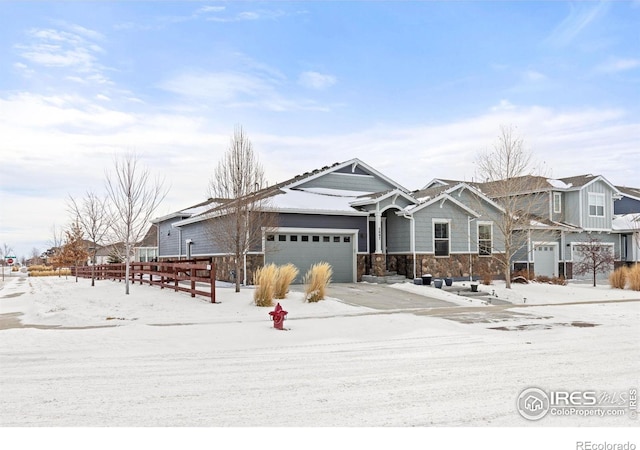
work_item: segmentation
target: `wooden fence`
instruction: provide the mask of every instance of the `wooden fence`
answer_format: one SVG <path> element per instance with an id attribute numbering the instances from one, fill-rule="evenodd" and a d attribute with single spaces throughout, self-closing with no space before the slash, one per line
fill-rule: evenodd
<path id="1" fill-rule="evenodd" d="M 212 303 L 216 303 L 215 288 L 215 282 L 216 274 L 215 265 L 209 261 L 183 261 L 176 262 L 136 262 L 130 263 L 130 282 L 134 284 L 137 280 L 140 284 L 145 283 L 158 286 L 162 289 L 167 288 L 190 293 L 192 298 L 198 295 L 209 297 Z M 125 280 L 126 266 L 122 264 L 107 264 L 101 265 L 72 267 L 72 274 L 84 278 L 91 278 L 93 272 L 95 279 Z M 209 291 L 197 289 L 196 283 L 209 285 Z M 185 287 L 184 282 L 189 282 L 189 287 Z"/>

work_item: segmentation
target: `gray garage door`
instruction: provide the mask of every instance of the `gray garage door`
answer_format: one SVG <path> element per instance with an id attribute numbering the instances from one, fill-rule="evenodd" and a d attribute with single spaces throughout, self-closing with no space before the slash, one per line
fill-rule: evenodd
<path id="1" fill-rule="evenodd" d="M 536 276 L 545 276 L 552 277 L 557 276 L 555 259 L 556 245 L 537 245 L 534 250 L 534 271 Z"/>
<path id="2" fill-rule="evenodd" d="M 354 282 L 354 235 L 335 234 L 291 233 L 282 232 L 268 235 L 266 241 L 266 252 L 265 259 L 266 263 L 274 263 L 278 265 L 293 263 L 300 271 L 295 283 L 302 283 L 303 277 L 312 265 L 323 261 L 331 264 L 333 272 L 332 282 Z"/>

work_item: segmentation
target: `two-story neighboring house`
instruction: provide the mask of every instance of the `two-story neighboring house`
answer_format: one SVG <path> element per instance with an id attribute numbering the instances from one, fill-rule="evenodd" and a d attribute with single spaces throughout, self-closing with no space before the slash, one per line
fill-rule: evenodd
<path id="1" fill-rule="evenodd" d="M 614 231 L 620 234 L 620 242 L 621 260 L 629 265 L 640 261 L 640 188 L 636 188 L 617 186 L 616 187 L 620 192 L 620 197 L 614 203 L 614 214 L 613 227 Z"/>
<path id="2" fill-rule="evenodd" d="M 591 239 L 596 239 L 609 247 L 617 260 L 621 262 L 621 240 L 619 232 L 613 228 L 614 212 L 614 201 L 620 197 L 620 191 L 602 176 L 588 174 L 566 178 L 552 179 L 543 179 L 535 176 L 537 189 L 533 192 L 512 193 L 523 197 L 535 195 L 536 203 L 529 211 L 531 218 L 530 225 L 522 230 L 528 234 L 526 245 L 517 252 L 512 261 L 515 269 L 526 268 L 532 269 L 536 275 L 573 277 L 573 264 L 582 256 L 578 250 L 580 246 Z M 481 191 L 483 185 L 479 184 Z"/>

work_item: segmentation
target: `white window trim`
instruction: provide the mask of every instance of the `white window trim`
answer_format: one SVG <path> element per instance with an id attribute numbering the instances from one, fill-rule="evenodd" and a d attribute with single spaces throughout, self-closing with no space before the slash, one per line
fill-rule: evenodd
<path id="1" fill-rule="evenodd" d="M 555 192 L 557 193 L 553 193 L 553 211 L 556 215 L 562 212 L 562 195 L 563 194 Z M 557 198 L 557 203 L 556 201 Z"/>
<path id="2" fill-rule="evenodd" d="M 448 257 L 452 254 L 451 239 L 451 219 L 441 219 L 433 218 L 432 221 L 432 243 L 433 253 L 435 257 L 440 258 L 444 258 Z M 447 255 L 436 255 L 436 248 L 435 225 L 437 224 L 441 224 L 444 223 L 448 225 L 448 239 L 447 237 L 448 245 L 448 250 Z M 440 240 L 444 240 L 445 239 L 437 238 Z"/>
<path id="3" fill-rule="evenodd" d="M 588 211 L 589 217 L 603 218 L 606 216 L 605 201 L 605 195 L 602 193 L 588 193 Z M 602 215 L 594 214 L 596 215 L 591 215 L 591 207 L 593 204 L 596 208 L 596 212 L 597 214 L 598 203 L 596 202 L 592 202 L 592 198 L 594 199 L 598 198 L 601 199 L 602 205 L 602 211 L 603 211 Z"/>
<path id="4" fill-rule="evenodd" d="M 489 221 L 479 221 L 477 224 L 476 234 L 477 240 L 477 254 L 481 257 L 488 257 L 492 256 L 494 247 L 494 239 L 493 226 L 493 222 Z M 480 226 L 487 226 L 487 224 L 490 228 L 490 235 L 491 249 L 490 254 L 486 255 L 480 253 L 480 235 L 479 230 Z"/>

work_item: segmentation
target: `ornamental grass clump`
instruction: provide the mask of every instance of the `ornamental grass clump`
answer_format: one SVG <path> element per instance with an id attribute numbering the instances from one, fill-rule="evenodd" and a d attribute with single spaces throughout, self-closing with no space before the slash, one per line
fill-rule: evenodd
<path id="1" fill-rule="evenodd" d="M 628 268 L 623 266 L 612 272 L 609 276 L 609 283 L 612 288 L 620 289 L 624 289 L 626 285 Z"/>
<path id="2" fill-rule="evenodd" d="M 327 288 L 331 280 L 332 274 L 332 270 L 331 265 L 325 262 L 321 262 L 312 266 L 306 274 L 304 278 L 305 290 L 305 299 L 309 302 L 317 302 L 325 298 Z"/>
<path id="3" fill-rule="evenodd" d="M 640 291 L 640 264 L 636 263 L 633 267 L 629 268 L 627 272 L 627 280 L 629 284 L 630 289 L 637 291 Z"/>
<path id="4" fill-rule="evenodd" d="M 274 295 L 276 299 L 284 299 L 289 290 L 290 285 L 297 276 L 299 272 L 297 268 L 291 263 L 278 267 L 276 279 L 275 284 L 275 291 Z"/>
<path id="5" fill-rule="evenodd" d="M 278 270 L 275 264 L 270 263 L 260 268 L 254 273 L 254 283 L 255 287 L 254 296 L 254 301 L 257 306 L 262 306 L 264 307 L 273 306 L 273 302 L 275 291 L 275 287 Z"/>

